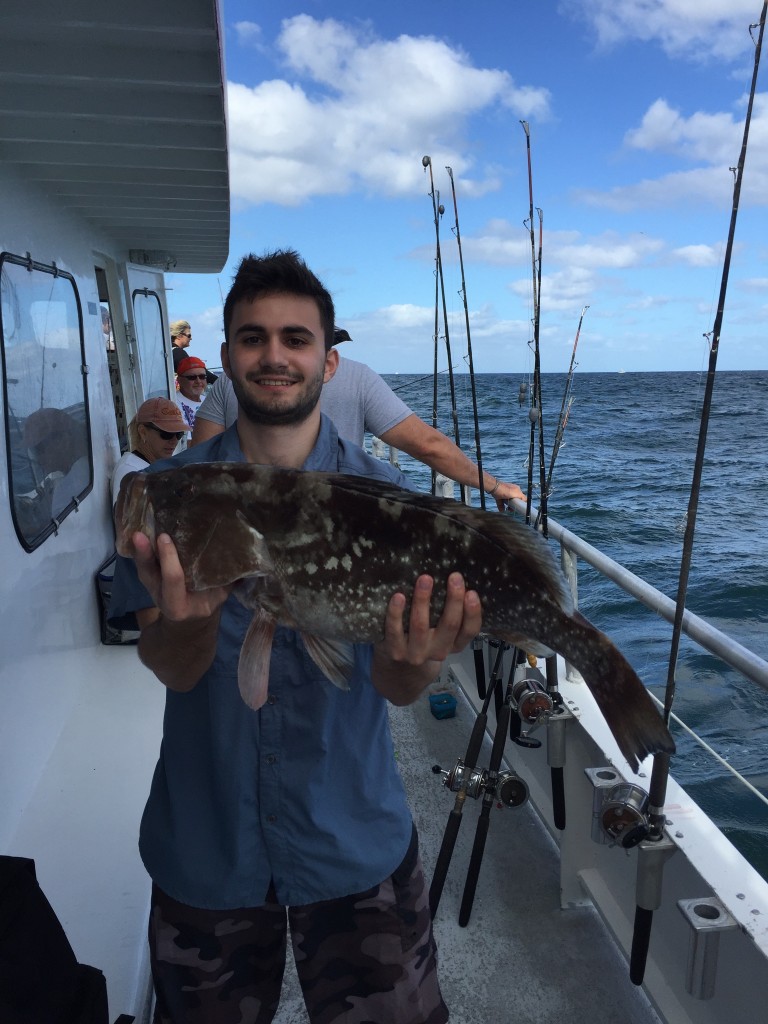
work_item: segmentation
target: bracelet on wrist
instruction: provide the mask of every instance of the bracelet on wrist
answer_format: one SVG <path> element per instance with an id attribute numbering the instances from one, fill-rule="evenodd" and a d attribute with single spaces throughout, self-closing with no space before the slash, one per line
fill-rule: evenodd
<path id="1" fill-rule="evenodd" d="M 495 478 L 495 482 L 493 488 L 489 489 L 487 492 L 490 497 L 494 496 L 501 482 L 498 478 Z"/>

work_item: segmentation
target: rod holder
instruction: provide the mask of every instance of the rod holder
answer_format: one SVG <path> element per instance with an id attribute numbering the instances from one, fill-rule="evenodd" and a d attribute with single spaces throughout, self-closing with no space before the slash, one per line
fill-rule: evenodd
<path id="1" fill-rule="evenodd" d="M 621 775 L 614 768 L 606 766 L 604 767 L 584 769 L 586 775 L 593 787 L 593 797 L 591 835 L 592 842 L 602 845 L 607 845 L 612 841 L 603 829 L 602 822 L 603 810 L 607 795 L 611 790 L 624 781 Z"/>
<path id="2" fill-rule="evenodd" d="M 547 723 L 547 762 L 550 767 L 557 768 L 564 768 L 566 761 L 566 728 L 568 721 L 573 720 L 573 715 L 565 705 L 556 705 Z"/>
<path id="3" fill-rule="evenodd" d="M 686 990 L 693 998 L 704 1000 L 714 996 L 719 949 L 719 942 L 721 933 L 737 928 L 737 923 L 717 897 L 704 897 L 706 898 L 678 900 L 677 905 L 689 925 L 690 930 L 686 976 Z"/>

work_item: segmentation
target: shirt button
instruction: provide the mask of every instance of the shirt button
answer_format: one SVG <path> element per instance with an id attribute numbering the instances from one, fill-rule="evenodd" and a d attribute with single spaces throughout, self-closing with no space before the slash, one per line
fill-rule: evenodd
<path id="1" fill-rule="evenodd" d="M 268 764 L 272 764 L 276 763 L 278 759 L 276 755 L 269 755 L 265 758 Z"/>
<path id="2" fill-rule="evenodd" d="M 271 693 L 269 693 L 267 699 L 267 703 L 271 705 L 274 705 L 277 701 L 277 699 L 275 695 Z"/>
<path id="3" fill-rule="evenodd" d="M 266 819 L 268 823 L 275 823 L 277 820 L 277 816 L 273 814 L 269 814 Z"/>

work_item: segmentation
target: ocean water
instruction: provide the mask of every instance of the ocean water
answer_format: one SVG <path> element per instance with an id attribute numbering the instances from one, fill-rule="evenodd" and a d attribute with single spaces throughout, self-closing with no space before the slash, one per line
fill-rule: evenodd
<path id="1" fill-rule="evenodd" d="M 573 402 L 554 470 L 548 515 L 672 598 L 676 595 L 705 384 L 705 373 L 579 374 L 573 378 Z M 768 661 L 768 372 L 719 372 L 716 376 L 686 607 Z M 768 693 L 683 637 L 677 663 L 674 713 L 768 797 Z M 680 729 L 672 725 L 678 751 L 671 767 L 674 775 L 752 863 L 768 879 L 768 809 Z M 585 564 L 579 563 L 579 598 L 581 611 L 616 642 L 646 684 L 663 700 L 673 626 L 636 602 Z M 483 468 L 527 490 L 530 425 L 527 405 L 518 402 L 522 374 L 476 375 Z M 543 429 L 547 468 L 563 396 L 566 374 L 542 375 Z M 415 412 L 432 423 L 432 380 L 413 375 L 390 375 L 386 379 Z M 454 376 L 462 448 L 475 459 L 470 379 L 466 374 Z M 449 381 L 439 376 L 438 427 L 453 438 Z M 429 471 L 401 452 L 400 465 L 423 490 L 430 490 Z M 538 438 L 534 480 L 538 481 Z"/>

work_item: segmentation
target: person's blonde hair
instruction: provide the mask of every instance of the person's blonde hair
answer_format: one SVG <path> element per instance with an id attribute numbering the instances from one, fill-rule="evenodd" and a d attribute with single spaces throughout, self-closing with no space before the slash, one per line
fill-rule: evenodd
<path id="1" fill-rule="evenodd" d="M 170 334 L 172 340 L 186 330 L 191 330 L 190 323 L 185 320 L 176 320 L 170 324 Z"/>
<path id="2" fill-rule="evenodd" d="M 138 432 L 138 425 L 136 421 L 136 415 L 129 421 L 128 428 L 129 451 L 134 451 L 139 447 L 140 439 Z"/>

